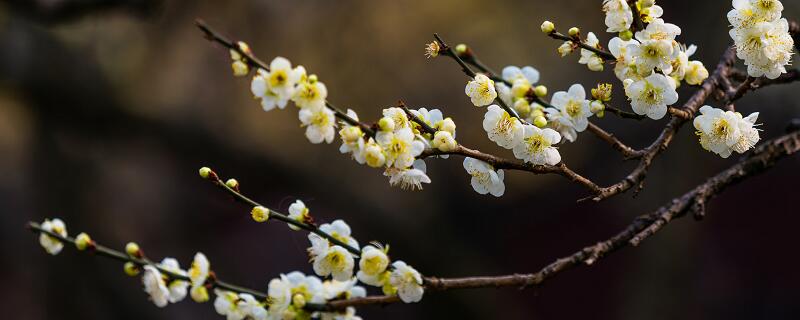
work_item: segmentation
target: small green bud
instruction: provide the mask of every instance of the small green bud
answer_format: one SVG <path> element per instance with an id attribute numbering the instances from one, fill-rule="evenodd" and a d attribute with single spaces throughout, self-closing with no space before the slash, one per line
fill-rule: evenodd
<path id="1" fill-rule="evenodd" d="M 77 236 L 75 240 L 75 244 L 78 250 L 85 250 L 85 249 L 93 244 L 91 239 L 88 234 L 82 232 Z"/>
<path id="2" fill-rule="evenodd" d="M 548 91 L 546 86 L 542 85 L 539 85 L 534 88 L 534 92 L 537 97 L 543 97 L 547 95 Z"/>
<path id="3" fill-rule="evenodd" d="M 126 253 L 130 256 L 138 257 L 141 253 L 140 247 L 139 247 L 137 243 L 133 242 L 128 242 L 125 247 L 125 249 Z"/>
<path id="4" fill-rule="evenodd" d="M 129 276 L 136 276 L 140 273 L 140 268 L 135 264 L 131 262 L 126 262 L 123 268 L 125 273 Z"/>
<path id="5" fill-rule="evenodd" d="M 232 178 L 226 181 L 226 186 L 227 186 L 232 189 L 237 189 L 239 186 L 239 184 L 237 180 Z"/>
<path id="6" fill-rule="evenodd" d="M 619 36 L 622 40 L 627 41 L 631 40 L 633 37 L 633 32 L 630 30 L 626 30 L 624 31 L 619 33 Z"/>
<path id="7" fill-rule="evenodd" d="M 547 121 L 545 117 L 543 116 L 537 116 L 534 120 L 534 125 L 540 128 L 542 128 L 546 126 L 547 125 Z"/>
<path id="8" fill-rule="evenodd" d="M 569 37 L 577 37 L 580 33 L 580 29 L 576 27 L 573 27 L 568 30 Z"/>
<path id="9" fill-rule="evenodd" d="M 389 117 L 384 117 L 379 120 L 378 125 L 381 131 L 386 132 L 390 132 L 394 130 L 395 126 L 394 120 Z"/>
<path id="10" fill-rule="evenodd" d="M 458 44 L 455 48 L 455 50 L 458 55 L 462 55 L 466 53 L 468 49 L 468 47 L 467 45 L 462 43 L 463 44 Z"/>
<path id="11" fill-rule="evenodd" d="M 207 167 L 203 167 L 199 169 L 199 173 L 202 178 L 207 179 L 211 176 L 211 173 L 213 173 L 211 169 Z"/>

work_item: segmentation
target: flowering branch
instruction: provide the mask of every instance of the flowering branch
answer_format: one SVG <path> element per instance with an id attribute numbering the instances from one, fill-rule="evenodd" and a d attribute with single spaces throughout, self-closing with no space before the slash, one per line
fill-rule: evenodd
<path id="1" fill-rule="evenodd" d="M 539 285 L 548 279 L 562 272 L 582 264 L 591 265 L 603 257 L 626 246 L 638 246 L 644 240 L 659 231 L 667 224 L 690 213 L 704 212 L 704 205 L 728 187 L 750 177 L 758 174 L 770 168 L 778 161 L 800 151 L 800 128 L 794 127 L 794 131 L 766 142 L 741 159 L 738 163 L 708 179 L 702 184 L 654 211 L 637 217 L 625 229 L 608 239 L 586 247 L 570 255 L 558 259 L 535 273 L 458 278 L 446 278 L 424 277 L 425 289 L 432 291 L 442 291 L 459 289 L 512 287 L 525 288 Z M 316 307 L 325 310 L 338 310 L 351 306 L 374 305 L 385 305 L 399 301 L 396 296 L 369 296 L 362 298 L 329 302 L 325 305 Z"/>
<path id="2" fill-rule="evenodd" d="M 196 26 L 204 33 L 206 39 L 210 41 L 215 42 L 227 48 L 236 52 L 247 59 L 243 61 L 253 68 L 259 68 L 269 72 L 270 69 L 268 65 L 253 55 L 250 50 L 230 40 L 212 28 L 201 19 L 196 19 L 195 22 Z M 360 127 L 364 132 L 371 136 L 372 136 L 376 133 L 371 126 L 354 119 L 337 107 L 325 99 L 325 107 L 333 111 L 336 117 L 351 125 Z"/>
<path id="3" fill-rule="evenodd" d="M 609 52 L 593 46 L 588 45 L 581 40 L 579 34 L 577 33 L 573 36 L 564 35 L 557 31 L 553 31 L 553 32 L 546 34 L 553 39 L 571 42 L 575 46 L 579 47 L 582 49 L 588 50 L 596 54 L 603 59 L 607 61 L 614 61 L 617 59 Z"/>
<path id="4" fill-rule="evenodd" d="M 140 269 L 145 266 L 151 266 L 157 269 L 172 280 L 191 281 L 190 277 L 173 271 L 153 262 L 145 257 L 143 253 L 139 250 L 138 256 L 130 255 L 123 252 L 108 248 L 92 240 L 90 240 L 86 248 L 89 252 L 105 257 L 125 263 L 131 263 Z M 228 283 L 221 280 L 214 276 L 209 276 L 205 284 L 211 288 L 217 288 L 242 293 L 246 293 L 265 300 L 269 296 L 262 292 Z M 65 236 L 44 228 L 39 223 L 33 222 L 28 222 L 27 228 L 33 232 L 38 234 L 42 233 L 57 240 L 77 246 L 78 242 L 75 237 Z"/>

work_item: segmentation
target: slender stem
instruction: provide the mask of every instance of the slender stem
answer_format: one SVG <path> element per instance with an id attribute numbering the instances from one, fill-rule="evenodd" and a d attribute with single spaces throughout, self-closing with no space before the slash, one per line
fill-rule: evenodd
<path id="1" fill-rule="evenodd" d="M 200 18 L 195 21 L 196 26 L 202 31 L 208 40 L 218 43 L 227 48 L 235 51 L 247 59 L 244 61 L 254 68 L 259 68 L 268 71 L 270 70 L 269 66 L 250 52 L 245 51 L 236 44 L 212 28 Z M 343 111 L 328 101 L 326 99 L 325 103 L 326 107 L 333 111 L 336 117 L 353 126 L 359 126 L 368 136 L 374 136 L 374 131 L 369 125 L 358 121 L 349 116 Z"/>
<path id="2" fill-rule="evenodd" d="M 440 36 L 436 33 L 434 33 L 434 37 L 439 44 L 441 48 L 445 53 L 444 55 L 448 56 L 452 58 L 461 66 L 462 70 L 465 74 L 471 78 L 475 78 L 476 74 L 459 56 L 454 50 L 454 49 L 447 45 Z M 512 116 L 520 120 L 522 123 L 527 124 L 525 120 L 521 118 L 515 110 L 511 108 L 498 96 L 495 100 L 497 104 Z"/>
<path id="3" fill-rule="evenodd" d="M 171 279 L 191 282 L 190 277 L 175 273 L 162 267 L 146 258 L 139 258 L 131 256 L 119 251 L 114 250 L 93 241 L 93 244 L 87 247 L 86 251 L 94 253 L 98 255 L 122 262 L 130 262 L 140 267 L 147 265 L 153 266 Z M 209 277 L 208 282 L 212 287 L 242 293 L 248 293 L 261 300 L 266 300 L 268 296 L 265 293 L 224 282 L 218 279 Z M 28 227 L 31 231 L 45 234 L 60 241 L 74 245 L 76 242 L 75 238 L 67 236 L 63 236 L 57 233 L 43 229 L 39 223 L 33 222 L 29 222 Z"/>
<path id="4" fill-rule="evenodd" d="M 406 114 L 412 121 L 416 123 L 422 128 L 424 132 L 433 135 L 436 133 L 436 129 L 433 128 L 413 113 L 411 111 L 405 104 L 402 100 L 399 103 L 399 107 L 404 110 Z"/>
<path id="5" fill-rule="evenodd" d="M 633 20 L 631 31 L 634 32 L 645 29 L 644 24 L 644 23 L 641 18 L 641 14 L 637 5 L 637 0 L 628 0 L 629 7 L 630 7 L 632 12 Z"/>
<path id="6" fill-rule="evenodd" d="M 554 31 L 554 32 L 548 34 L 551 38 L 559 40 L 568 41 L 579 47 L 590 51 L 596 54 L 601 58 L 607 61 L 616 61 L 616 58 L 610 52 L 588 45 L 576 37 L 570 37 Z"/>
<path id="7" fill-rule="evenodd" d="M 209 175 L 208 180 L 212 181 L 215 185 L 219 187 L 234 197 L 239 202 L 252 207 L 263 207 L 269 209 L 269 217 L 276 219 L 289 224 L 318 235 L 326 239 L 332 243 L 341 246 L 357 257 L 360 257 L 360 250 L 338 239 L 327 233 L 322 231 L 314 224 L 302 222 L 291 218 L 287 215 L 278 211 L 269 208 L 251 199 L 240 192 L 230 187 L 220 179 L 216 173 L 214 173 Z"/>

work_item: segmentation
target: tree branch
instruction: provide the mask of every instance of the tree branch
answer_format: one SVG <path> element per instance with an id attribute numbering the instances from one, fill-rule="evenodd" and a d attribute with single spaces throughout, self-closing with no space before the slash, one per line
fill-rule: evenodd
<path id="1" fill-rule="evenodd" d="M 800 151 L 800 127 L 794 127 L 792 132 L 763 143 L 749 154 L 743 157 L 738 163 L 708 179 L 702 184 L 654 211 L 637 217 L 625 229 L 608 239 L 586 247 L 570 255 L 558 259 L 535 273 L 457 278 L 424 277 L 425 289 L 432 291 L 442 291 L 459 289 L 512 287 L 525 288 L 539 285 L 548 279 L 564 271 L 583 264 L 590 265 L 607 255 L 629 245 L 635 246 L 662 229 L 666 224 L 691 212 L 695 203 L 704 203 L 718 195 L 726 188 L 747 178 L 758 174 L 770 168 L 778 161 Z M 349 306 L 384 305 L 400 301 L 397 296 L 367 296 L 369 297 L 346 300 L 332 301 L 324 305 L 313 306 L 319 310 L 340 310 Z"/>

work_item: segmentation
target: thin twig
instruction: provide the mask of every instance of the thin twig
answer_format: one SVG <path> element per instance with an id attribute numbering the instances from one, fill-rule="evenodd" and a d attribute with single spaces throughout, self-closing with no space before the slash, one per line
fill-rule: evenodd
<path id="1" fill-rule="evenodd" d="M 610 52 L 588 45 L 582 41 L 579 37 L 571 37 L 554 31 L 548 34 L 548 36 L 554 39 L 559 40 L 568 41 L 580 48 L 588 50 L 598 55 L 598 56 L 606 61 L 616 61 L 616 58 Z"/>

